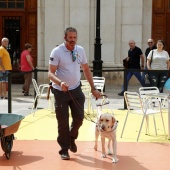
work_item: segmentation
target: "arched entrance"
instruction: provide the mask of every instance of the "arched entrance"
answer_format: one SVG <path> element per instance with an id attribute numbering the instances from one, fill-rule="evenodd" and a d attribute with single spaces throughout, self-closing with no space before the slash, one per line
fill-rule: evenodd
<path id="1" fill-rule="evenodd" d="M 152 7 L 153 5 L 152 14 L 152 36 L 155 41 L 158 41 L 156 40 L 161 39 L 165 41 L 165 48 L 168 52 L 170 55 L 170 0 L 152 0 Z"/>
<path id="2" fill-rule="evenodd" d="M 17 72 L 18 70 L 18 65 L 21 51 L 24 49 L 24 45 L 27 41 L 33 45 L 33 49 L 31 53 L 34 60 L 34 66 L 38 65 L 37 64 L 37 0 L 11 0 L 13 1 L 5 0 L 0 0 L 0 38 L 5 37 L 9 38 L 9 45 L 8 50 L 10 54 L 12 64 L 13 68 L 13 72 Z M 17 76 L 12 79 L 13 84 L 14 83 L 20 83 L 24 80 L 21 76 Z"/>

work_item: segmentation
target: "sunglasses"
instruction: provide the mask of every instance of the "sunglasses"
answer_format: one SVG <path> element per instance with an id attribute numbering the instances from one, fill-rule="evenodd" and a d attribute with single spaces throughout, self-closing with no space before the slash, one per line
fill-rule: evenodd
<path id="1" fill-rule="evenodd" d="M 148 42 L 149 44 L 154 42 Z"/>
<path id="2" fill-rule="evenodd" d="M 73 51 L 71 51 L 72 55 L 72 60 L 73 62 L 76 61 L 76 53 Z"/>

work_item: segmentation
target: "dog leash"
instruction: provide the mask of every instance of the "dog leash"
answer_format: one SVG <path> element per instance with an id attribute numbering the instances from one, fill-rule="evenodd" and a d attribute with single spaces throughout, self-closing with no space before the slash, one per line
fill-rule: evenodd
<path id="1" fill-rule="evenodd" d="M 90 118 L 90 116 L 87 114 L 87 112 L 82 108 L 81 105 L 76 101 L 76 99 L 73 97 L 73 95 L 70 93 L 70 91 L 67 91 L 69 94 L 75 105 L 78 109 L 80 111 L 80 109 L 83 109 L 85 114 L 84 114 L 84 117 L 86 120 L 90 121 L 96 124 L 97 123 Z M 86 117 L 86 116 L 88 116 Z M 89 117 L 87 118 L 87 117 Z M 89 119 L 88 119 L 89 118 Z"/>

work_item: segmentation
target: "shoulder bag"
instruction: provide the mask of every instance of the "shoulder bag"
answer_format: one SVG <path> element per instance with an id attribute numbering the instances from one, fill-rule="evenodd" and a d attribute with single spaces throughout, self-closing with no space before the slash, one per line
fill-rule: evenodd
<path id="1" fill-rule="evenodd" d="M 124 60 L 123 58 L 123 64 L 124 68 L 128 69 L 128 65 L 127 56 Z"/>

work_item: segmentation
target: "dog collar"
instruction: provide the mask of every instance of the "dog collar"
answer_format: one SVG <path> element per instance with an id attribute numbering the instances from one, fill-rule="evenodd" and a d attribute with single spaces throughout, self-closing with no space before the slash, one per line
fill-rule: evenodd
<path id="1" fill-rule="evenodd" d="M 116 130 L 116 129 L 118 125 L 118 121 L 116 121 L 114 125 L 114 126 L 111 127 L 112 131 Z"/>

